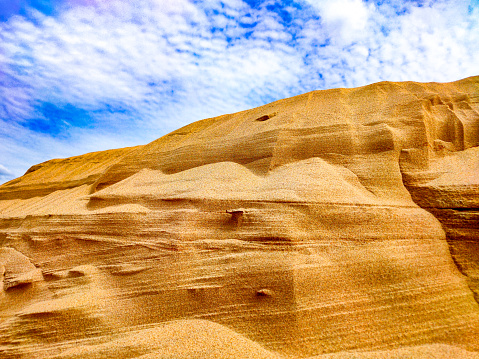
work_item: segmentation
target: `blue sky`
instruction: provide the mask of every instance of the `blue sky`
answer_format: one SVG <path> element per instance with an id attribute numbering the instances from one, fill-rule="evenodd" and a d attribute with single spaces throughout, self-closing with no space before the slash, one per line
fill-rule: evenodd
<path id="1" fill-rule="evenodd" d="M 147 143 L 181 126 L 201 119 L 251 108 L 279 99 L 318 89 L 360 86 L 383 80 L 400 81 L 404 80 L 445 82 L 479 74 L 479 0 L 413 0 L 409 1 L 313 0 L 265 1 L 243 0 L 0 0 L 0 183 L 21 175 L 32 165 L 53 158 L 62 158 L 94 151 Z"/>

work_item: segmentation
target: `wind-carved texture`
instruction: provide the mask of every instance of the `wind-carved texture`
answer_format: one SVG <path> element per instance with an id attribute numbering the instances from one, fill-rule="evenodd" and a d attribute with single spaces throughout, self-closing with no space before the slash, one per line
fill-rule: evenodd
<path id="1" fill-rule="evenodd" d="M 384 82 L 359 88 L 316 91 L 246 111 L 196 122 L 143 146 L 88 154 L 68 159 L 50 161 L 33 167 L 22 177 L 0 187 L 0 242 L 5 250 L 20 251 L 40 268 L 44 276 L 11 292 L 4 280 L 2 295 L 17 307 L 1 307 L 0 353 L 14 357 L 77 358 L 95 355 L 126 357 L 173 355 L 191 357 L 214 347 L 216 357 L 270 357 L 296 355 L 301 357 L 361 349 L 363 357 L 381 355 L 392 357 L 417 353 L 417 357 L 455 353 L 464 357 L 477 357 L 479 329 L 479 307 L 473 296 L 478 295 L 479 239 L 479 77 L 446 84 L 394 83 Z M 198 338 L 198 346 L 164 345 L 185 340 L 185 335 Z M 57 334 L 47 332 L 53 319 L 63 323 Z M 239 351 L 233 352 L 229 340 L 238 344 Z M 203 329 L 217 337 L 198 335 Z M 14 301 L 12 295 L 21 295 L 22 301 Z M 163 340 L 147 341 L 147 335 Z"/>

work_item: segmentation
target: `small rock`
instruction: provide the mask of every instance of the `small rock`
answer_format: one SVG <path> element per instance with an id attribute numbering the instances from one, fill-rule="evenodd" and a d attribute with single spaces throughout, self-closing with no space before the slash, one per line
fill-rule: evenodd
<path id="1" fill-rule="evenodd" d="M 256 296 L 261 297 L 271 297 L 275 294 L 274 293 L 272 290 L 268 289 L 258 289 L 260 290 L 256 291 Z"/>

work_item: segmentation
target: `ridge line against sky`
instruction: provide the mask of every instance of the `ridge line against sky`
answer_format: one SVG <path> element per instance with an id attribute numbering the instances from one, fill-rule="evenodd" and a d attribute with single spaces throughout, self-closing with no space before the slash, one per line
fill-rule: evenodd
<path id="1" fill-rule="evenodd" d="M 222 0 L 0 0 L 0 183 L 22 175 L 30 166 L 54 158 L 62 158 L 100 150 L 145 144 L 193 121 L 255 107 L 280 99 L 319 89 L 360 86 L 384 80 L 392 81 L 447 82 L 479 74 L 479 0 L 448 0 L 380 1 L 342 0 L 332 1 L 312 0 L 284 1 Z"/>

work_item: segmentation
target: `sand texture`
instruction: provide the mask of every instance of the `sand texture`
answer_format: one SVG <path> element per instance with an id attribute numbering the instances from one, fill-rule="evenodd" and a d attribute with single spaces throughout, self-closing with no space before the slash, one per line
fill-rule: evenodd
<path id="1" fill-rule="evenodd" d="M 359 88 L 316 91 L 245 111 L 195 122 L 146 145 L 48 161 L 32 167 L 24 176 L 0 186 L 0 358 L 14 359 L 144 358 L 479 358 L 479 76 L 450 83 L 383 82 Z"/>

